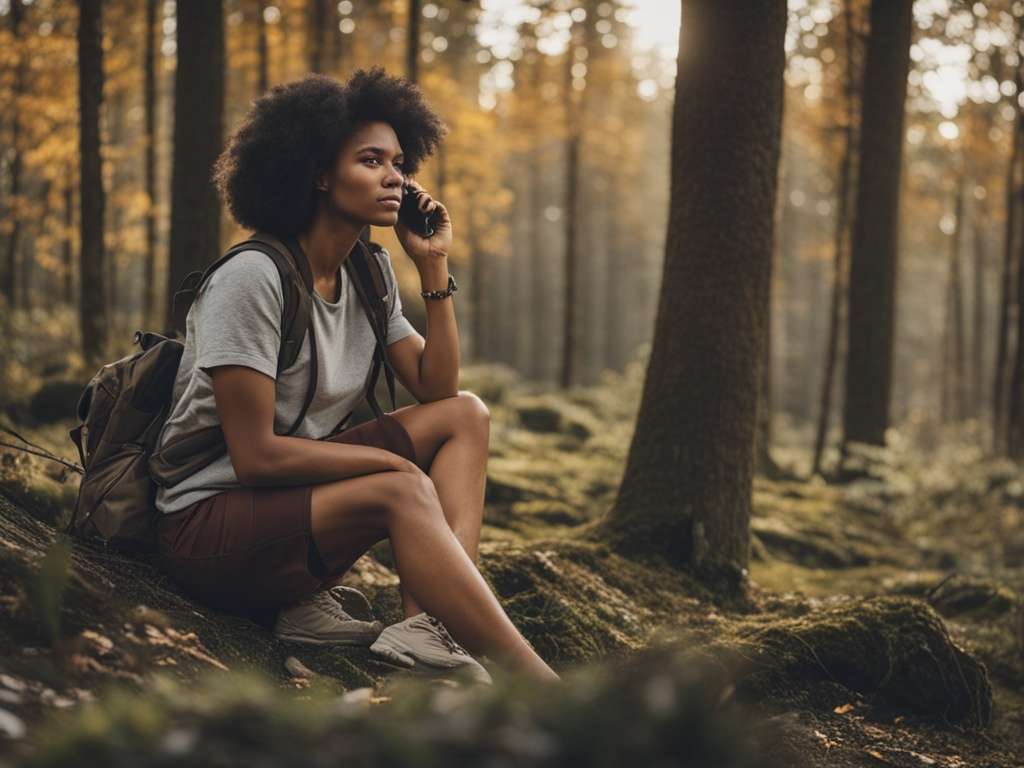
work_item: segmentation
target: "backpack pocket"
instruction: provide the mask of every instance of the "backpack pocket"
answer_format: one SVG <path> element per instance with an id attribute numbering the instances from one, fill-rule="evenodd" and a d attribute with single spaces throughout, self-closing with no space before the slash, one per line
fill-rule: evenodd
<path id="1" fill-rule="evenodd" d="M 126 443 L 116 452 L 91 469 L 88 478 L 83 481 L 76 506 L 75 527 L 79 533 L 91 538 L 98 537 L 113 544 L 126 544 L 135 547 L 141 544 L 144 549 L 155 540 L 156 524 L 155 496 L 156 488 L 149 474 L 146 447 L 132 443 Z"/>

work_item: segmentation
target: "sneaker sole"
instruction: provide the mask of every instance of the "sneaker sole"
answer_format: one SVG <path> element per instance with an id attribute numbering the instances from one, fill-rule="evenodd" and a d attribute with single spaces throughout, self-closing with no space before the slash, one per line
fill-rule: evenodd
<path id="1" fill-rule="evenodd" d="M 415 662 L 413 666 L 408 666 L 403 663 L 392 658 L 387 654 L 393 650 L 387 645 L 383 644 L 377 648 L 370 647 L 370 651 L 381 660 L 394 667 L 410 674 L 423 677 L 435 677 L 458 673 L 465 669 L 467 665 L 445 666 L 439 666 L 420 661 Z M 491 685 L 492 680 L 479 677 L 479 673 L 468 673 L 473 681 Z"/>
<path id="2" fill-rule="evenodd" d="M 368 646 L 376 640 L 382 630 L 374 628 L 358 629 L 353 628 L 353 632 L 347 633 L 344 637 L 326 638 L 320 636 L 291 633 L 275 633 L 275 637 L 281 641 L 295 644 L 319 646 L 334 645 L 357 646 Z"/>

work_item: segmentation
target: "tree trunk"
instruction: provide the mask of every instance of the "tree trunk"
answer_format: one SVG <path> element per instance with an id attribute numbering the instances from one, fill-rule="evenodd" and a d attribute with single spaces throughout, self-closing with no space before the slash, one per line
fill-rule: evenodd
<path id="1" fill-rule="evenodd" d="M 688 565 L 723 586 L 740 586 L 748 562 L 755 428 L 771 276 L 773 220 L 781 134 L 786 6 L 784 0 L 763 3 L 756 15 L 740 3 L 711 3 L 683 0 L 673 125 L 671 205 L 663 274 L 654 339 L 638 417 L 618 498 L 602 526 L 606 541 L 621 553 L 661 555 L 677 566 Z"/>
<path id="2" fill-rule="evenodd" d="M 843 147 L 838 175 L 837 212 L 833 242 L 834 264 L 828 336 L 814 450 L 811 475 L 820 474 L 822 458 L 828 434 L 831 413 L 842 320 L 844 316 L 843 305 L 847 282 L 847 269 L 846 248 L 848 224 L 850 179 L 854 144 L 855 97 L 854 78 L 854 41 L 855 33 L 852 22 L 852 0 L 844 0 L 844 23 L 846 58 L 845 87 L 846 114 L 843 135 Z"/>
<path id="3" fill-rule="evenodd" d="M 156 311 L 156 251 L 157 229 L 156 176 L 156 127 L 157 123 L 156 64 L 157 0 L 147 0 L 145 26 L 144 65 L 145 155 L 144 177 L 147 205 L 145 217 L 144 292 L 140 327 L 145 328 L 155 327 L 159 316 Z"/>
<path id="4" fill-rule="evenodd" d="M 572 67 L 574 56 L 573 36 L 570 29 L 570 43 L 566 49 L 565 78 L 565 116 L 567 133 L 566 148 L 566 172 L 564 182 L 563 220 L 566 234 L 563 285 L 562 351 L 559 378 L 560 387 L 565 391 L 576 383 L 576 367 L 577 339 L 575 318 L 576 314 L 577 246 L 578 230 L 576 212 L 579 189 L 577 176 L 579 167 L 580 137 L 578 115 L 582 113 L 573 85 Z"/>
<path id="5" fill-rule="evenodd" d="M 19 103 L 26 87 L 28 57 L 24 50 L 25 41 L 21 39 L 21 28 L 25 10 L 23 0 L 12 0 L 8 14 L 13 39 L 18 47 L 12 97 L 13 107 L 8 114 L 11 121 L 9 187 L 9 198 L 8 213 L 11 223 L 6 245 L 2 292 L 7 301 L 7 306 L 12 309 L 18 305 L 17 287 L 18 279 L 18 254 L 20 249 L 22 225 L 24 221 L 22 179 L 23 162 L 20 144 L 20 110 Z"/>
<path id="6" fill-rule="evenodd" d="M 101 156 L 100 117 L 103 89 L 102 0 L 81 0 L 79 6 L 78 48 L 80 128 L 80 312 L 84 359 L 89 366 L 99 366 L 106 351 L 108 328 L 107 303 L 104 269 L 105 258 L 104 234 L 105 195 L 103 186 Z"/>
<path id="7" fill-rule="evenodd" d="M 1017 283 L 1016 345 L 1008 398 L 1008 433 L 1007 442 L 1008 454 L 1011 458 L 1018 459 L 1024 458 L 1024 400 L 1024 351 L 1024 309 L 1020 305 L 1020 299 L 1024 294 L 1024 236 L 1017 245 L 1017 257 L 1016 261 Z"/>
<path id="8" fill-rule="evenodd" d="M 966 403 L 965 337 L 961 259 L 961 247 L 963 231 L 963 182 L 957 185 L 955 208 L 955 230 L 953 235 L 950 270 L 951 310 L 952 371 L 951 388 L 954 421 L 960 421 L 965 417 Z"/>
<path id="9" fill-rule="evenodd" d="M 993 451 L 999 455 L 1007 449 L 1008 429 L 1005 415 L 1007 407 L 1007 363 L 1011 341 L 1010 335 L 1013 321 L 1011 310 L 1017 303 L 1014 253 L 1017 240 L 1016 236 L 1020 202 L 1024 195 L 1024 180 L 1018 181 L 1018 172 L 1024 152 L 1024 107 L 1018 104 L 1015 109 L 1011 156 L 1006 178 L 1005 217 L 1006 223 L 1004 232 L 1003 265 L 1000 281 L 1001 289 L 996 357 L 993 379 Z M 1024 87 L 1024 59 L 1018 63 L 1015 75 L 1015 93 L 1020 93 Z M 1023 38 L 1024 20 L 1018 20 L 1018 42 Z"/>
<path id="10" fill-rule="evenodd" d="M 987 256 L 984 228 L 982 224 L 987 218 L 982 210 L 974 219 L 972 229 L 974 237 L 973 258 L 973 278 L 972 283 L 974 291 L 973 305 L 972 340 L 971 348 L 972 355 L 971 415 L 979 419 L 984 415 L 985 385 L 984 367 L 986 347 L 985 275 Z"/>
<path id="11" fill-rule="evenodd" d="M 421 0 L 408 0 L 408 35 L 406 43 L 406 78 L 415 84 L 418 80 L 418 69 L 421 10 Z"/>
<path id="12" fill-rule="evenodd" d="M 530 278 L 531 276 L 529 327 L 532 338 L 530 375 L 536 380 L 546 380 L 548 376 L 549 347 L 551 334 L 550 311 L 550 297 L 548 287 L 549 266 L 545 257 L 542 234 L 544 208 L 542 198 L 546 189 L 541 178 L 541 156 L 543 144 L 536 142 L 526 161 L 528 198 L 527 209 L 529 213 L 527 218 Z"/>
<path id="13" fill-rule="evenodd" d="M 177 70 L 175 76 L 174 153 L 172 173 L 171 223 L 166 315 L 167 329 L 173 325 L 173 295 L 188 272 L 203 269 L 218 256 L 220 249 L 220 202 L 211 179 L 212 168 L 222 145 L 224 88 L 224 36 L 222 7 L 220 2 L 179 3 L 177 13 Z"/>
<path id="14" fill-rule="evenodd" d="M 888 426 L 892 376 L 896 270 L 898 249 L 898 217 L 904 114 L 912 21 L 912 0 L 872 0 L 862 94 L 858 183 L 851 252 L 847 360 L 845 376 L 844 440 L 884 445 Z"/>
<path id="15" fill-rule="evenodd" d="M 73 247 L 74 225 L 74 196 L 73 169 L 68 167 L 64 195 L 64 235 L 62 244 L 64 269 L 63 274 L 63 301 L 70 306 L 74 306 L 75 302 L 74 283 L 74 256 Z"/>
<path id="16" fill-rule="evenodd" d="M 308 30 L 309 68 L 311 72 L 322 73 L 324 69 L 325 53 L 325 35 L 327 23 L 328 5 L 327 0 L 309 0 L 309 17 Z"/>
<path id="17" fill-rule="evenodd" d="M 266 22 L 264 16 L 264 3 L 260 0 L 256 3 L 257 13 L 257 60 L 258 64 L 257 77 L 257 96 L 263 95 L 269 88 L 268 58 L 269 60 Z"/>

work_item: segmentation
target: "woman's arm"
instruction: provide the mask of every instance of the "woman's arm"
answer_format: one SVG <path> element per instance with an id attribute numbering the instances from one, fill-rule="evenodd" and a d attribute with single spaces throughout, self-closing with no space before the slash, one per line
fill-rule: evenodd
<path id="1" fill-rule="evenodd" d="M 230 459 L 240 483 L 250 486 L 285 486 L 321 483 L 383 471 L 421 472 L 417 466 L 403 457 L 381 448 L 278 435 L 273 430 L 275 399 L 275 381 L 252 368 L 236 365 L 209 367 L 217 410 L 227 445 Z"/>

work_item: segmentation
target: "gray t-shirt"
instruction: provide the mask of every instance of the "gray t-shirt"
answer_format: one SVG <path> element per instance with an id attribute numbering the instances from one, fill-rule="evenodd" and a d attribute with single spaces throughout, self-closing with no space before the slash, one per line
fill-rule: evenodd
<path id="1" fill-rule="evenodd" d="M 308 385 L 310 353 L 307 333 L 295 364 L 277 377 L 283 295 L 279 273 L 271 258 L 258 251 L 245 251 L 231 258 L 211 275 L 194 301 L 187 315 L 185 345 L 173 389 L 171 410 L 158 439 L 158 446 L 185 433 L 219 423 L 208 367 L 231 364 L 249 367 L 276 379 L 275 432 L 284 434 L 298 416 Z M 315 396 L 294 436 L 316 439 L 325 436 L 359 403 L 372 360 L 375 337 L 346 268 L 340 267 L 340 299 L 333 303 L 313 292 L 313 322 L 318 354 L 318 380 Z M 158 488 L 155 505 L 163 513 L 178 511 L 198 501 L 228 489 L 241 487 L 227 452 L 211 464 L 168 489 Z M 404 315 L 389 254 L 384 250 L 384 273 L 389 292 L 385 303 L 390 309 L 387 339 L 389 345 L 413 333 L 415 329 Z"/>

